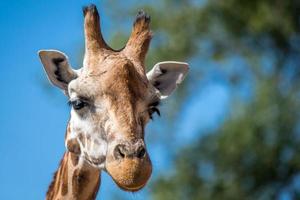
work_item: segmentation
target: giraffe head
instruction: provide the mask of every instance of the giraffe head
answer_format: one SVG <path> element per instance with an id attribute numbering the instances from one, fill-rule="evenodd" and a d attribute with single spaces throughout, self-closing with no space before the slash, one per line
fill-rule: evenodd
<path id="1" fill-rule="evenodd" d="M 178 84 L 182 82 L 188 70 L 188 64 L 177 62 L 163 62 L 156 64 L 150 72 L 145 72 L 144 62 L 152 34 L 149 27 L 150 17 L 143 12 L 139 12 L 135 20 L 131 35 L 125 47 L 118 51 L 112 49 L 105 42 L 101 33 L 98 11 L 95 6 L 91 5 L 83 9 L 84 17 L 85 47 L 85 53 L 83 67 L 78 70 L 73 70 L 65 54 L 56 50 L 42 50 L 38 52 L 50 82 L 63 90 L 68 98 L 72 109 L 65 140 L 66 148 L 71 152 L 77 154 L 93 166 L 106 170 L 117 184 L 124 190 L 135 191 L 140 189 L 145 185 L 151 174 L 152 167 L 144 140 L 144 128 L 155 112 L 159 114 L 158 105 L 161 99 L 168 97 Z"/>

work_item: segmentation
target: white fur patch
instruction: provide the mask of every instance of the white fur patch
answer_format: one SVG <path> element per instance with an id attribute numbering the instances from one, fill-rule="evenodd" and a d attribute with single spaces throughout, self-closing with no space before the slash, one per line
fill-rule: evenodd
<path id="1" fill-rule="evenodd" d="M 86 159 L 92 158 L 96 159 L 103 160 L 103 162 L 98 164 L 96 167 L 103 169 L 105 160 L 107 149 L 107 143 L 105 135 L 104 128 L 102 127 L 101 126 L 100 122 L 95 121 L 94 122 L 92 117 L 88 116 L 84 118 L 81 118 L 72 108 L 71 112 L 70 127 L 71 133 L 69 134 L 69 138 L 77 138 L 77 140 L 80 146 L 81 150 L 81 156 L 85 158 Z M 83 145 L 81 140 L 79 140 L 79 136 L 81 133 L 84 138 L 86 139 L 82 140 L 86 142 Z M 85 154 L 87 154 L 89 158 L 86 158 Z"/>

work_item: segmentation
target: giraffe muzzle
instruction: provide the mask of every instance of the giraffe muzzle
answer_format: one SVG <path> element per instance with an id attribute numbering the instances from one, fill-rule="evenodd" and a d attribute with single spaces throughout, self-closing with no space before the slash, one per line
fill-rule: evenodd
<path id="1" fill-rule="evenodd" d="M 121 189 L 134 192 L 139 190 L 145 186 L 151 175 L 152 171 L 152 165 L 148 153 L 147 153 L 144 141 L 141 139 L 134 143 L 128 142 L 120 142 L 114 146 L 110 154 L 107 158 L 106 163 L 106 169 L 107 171 L 115 182 Z"/>

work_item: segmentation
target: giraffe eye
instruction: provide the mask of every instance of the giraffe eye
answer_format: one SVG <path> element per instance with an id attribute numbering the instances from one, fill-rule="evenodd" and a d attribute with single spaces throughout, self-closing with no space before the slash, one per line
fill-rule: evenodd
<path id="1" fill-rule="evenodd" d="M 69 102 L 75 110 L 79 110 L 86 106 L 87 104 L 87 103 L 79 99 L 72 101 Z"/>

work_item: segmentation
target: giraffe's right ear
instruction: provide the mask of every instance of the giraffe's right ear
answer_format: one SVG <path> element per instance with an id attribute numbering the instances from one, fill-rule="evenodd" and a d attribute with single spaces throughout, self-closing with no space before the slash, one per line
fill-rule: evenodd
<path id="1" fill-rule="evenodd" d="M 68 57 L 63 53 L 59 51 L 55 50 L 40 50 L 38 53 L 45 70 L 48 77 L 48 78 L 52 84 L 64 90 L 65 91 L 67 91 L 69 82 L 76 78 L 77 78 L 77 74 L 75 70 L 72 69 L 68 61 Z"/>

